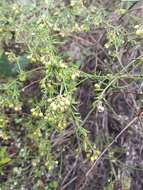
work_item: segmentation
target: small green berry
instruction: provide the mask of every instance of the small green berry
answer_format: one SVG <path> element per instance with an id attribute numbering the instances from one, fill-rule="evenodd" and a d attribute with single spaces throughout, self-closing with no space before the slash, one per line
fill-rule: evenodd
<path id="1" fill-rule="evenodd" d="M 42 112 L 40 112 L 39 115 L 39 117 L 43 117 L 44 116 Z"/>

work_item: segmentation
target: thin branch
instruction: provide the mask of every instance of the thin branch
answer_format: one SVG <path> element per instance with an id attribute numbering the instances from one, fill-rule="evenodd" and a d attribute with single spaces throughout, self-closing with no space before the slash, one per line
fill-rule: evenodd
<path id="1" fill-rule="evenodd" d="M 28 85 L 23 88 L 22 87 L 22 92 L 23 92 L 28 88 L 37 83 L 42 80 L 40 79 L 32 82 Z"/>
<path id="2" fill-rule="evenodd" d="M 66 186 L 68 186 L 74 181 L 77 179 L 77 176 L 76 176 L 72 179 L 59 190 L 66 190 L 64 189 L 68 187 Z"/>
<path id="3" fill-rule="evenodd" d="M 101 159 L 105 153 L 109 150 L 114 143 L 117 142 L 118 138 L 133 124 L 138 118 L 138 116 L 136 117 L 134 117 L 126 126 L 115 138 L 103 151 L 99 156 L 92 166 L 88 171 L 86 174 L 86 177 L 88 177 L 96 165 Z"/>

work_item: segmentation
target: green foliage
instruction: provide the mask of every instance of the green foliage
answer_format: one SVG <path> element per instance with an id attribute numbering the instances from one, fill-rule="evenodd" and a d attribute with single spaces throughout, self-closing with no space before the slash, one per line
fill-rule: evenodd
<path id="1" fill-rule="evenodd" d="M 11 160 L 9 156 L 7 154 L 6 147 L 1 147 L 0 150 L 0 173 L 2 173 L 2 167 L 9 163 Z"/>
<path id="2" fill-rule="evenodd" d="M 6 56 L 5 55 L 1 55 L 0 60 L 0 71 L 1 75 L 4 74 L 2 75 L 8 76 L 12 76 L 13 75 L 12 71 L 12 67 L 9 63 Z"/>
<path id="3" fill-rule="evenodd" d="M 79 62 L 69 58 L 70 52 L 64 52 L 66 56 L 61 55 L 59 48 L 75 34 L 80 33 L 87 33 L 91 31 L 95 28 L 103 28 L 107 34 L 107 42 L 105 45 L 105 50 L 110 53 L 107 62 L 111 64 L 110 60 L 120 60 L 120 51 L 126 39 L 131 44 L 136 43 L 131 38 L 127 39 L 126 32 L 123 27 L 112 25 L 110 21 L 106 22 L 106 18 L 108 14 L 103 7 L 89 6 L 87 9 L 82 0 L 72 0 L 69 6 L 65 5 L 64 1 L 38 1 L 38 7 L 34 4 L 26 6 L 16 3 L 12 3 L 2 0 L 0 3 L 0 80 L 1 84 L 0 89 L 0 109 L 1 113 L 0 120 L 0 137 L 4 143 L 10 140 L 14 141 L 18 150 L 18 156 L 13 160 L 21 166 L 14 166 L 11 175 L 12 177 L 7 182 L 11 189 L 19 189 L 26 188 L 26 171 L 22 168 L 30 163 L 31 173 L 34 177 L 34 190 L 39 189 L 43 185 L 41 181 L 44 174 L 46 173 L 50 176 L 54 173 L 56 168 L 60 165 L 59 160 L 53 152 L 53 141 L 51 136 L 56 135 L 62 136 L 70 124 L 74 125 L 77 137 L 81 144 L 76 151 L 76 155 L 80 154 L 84 150 L 87 154 L 87 160 L 92 162 L 96 160 L 102 151 L 88 140 L 88 131 L 83 128 L 87 118 L 83 122 L 76 108 L 77 102 L 74 96 L 79 84 L 90 78 L 95 81 L 94 89 L 96 94 L 91 111 L 97 107 L 99 112 L 104 112 L 105 109 L 104 104 L 106 93 L 109 89 L 118 89 L 118 81 L 126 76 L 126 68 L 121 68 L 121 72 L 114 73 L 110 72 L 106 75 L 101 75 L 101 73 L 95 73 L 89 74 L 79 71 Z M 12 161 L 7 154 L 7 149 L 3 146 L 0 150 L 0 167 Z M 44 186 L 48 190 L 54 190 L 58 187 L 59 181 L 53 179 Z M 85 49 L 85 54 L 90 54 L 90 50 Z M 142 35 L 141 31 L 139 32 L 133 31 L 138 35 Z M 115 162 L 111 154 L 111 162 Z M 142 64 L 140 59 L 138 64 Z M 120 14 L 124 11 L 119 10 Z M 84 52 L 81 56 L 84 58 Z"/>
<path id="4" fill-rule="evenodd" d="M 11 58 L 12 61 L 12 57 L 10 58 L 10 54 L 8 55 L 8 59 L 6 55 L 1 55 L 0 60 L 0 71 L 1 75 L 8 77 L 13 77 L 18 73 L 22 73 L 22 72 L 28 64 L 28 60 L 26 56 L 23 56 L 25 55 L 19 57 L 16 61 L 18 63 L 12 64 L 11 65 L 10 60 Z"/>

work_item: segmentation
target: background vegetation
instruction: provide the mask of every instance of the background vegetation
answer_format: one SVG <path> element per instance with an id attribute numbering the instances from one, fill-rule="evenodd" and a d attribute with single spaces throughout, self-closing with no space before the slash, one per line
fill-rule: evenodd
<path id="1" fill-rule="evenodd" d="M 124 1 L 110 1 L 58 0 L 20 1 L 10 1 L 0 0 L 0 146 L 0 190 L 7 190 L 97 190 L 119 190 L 126 189 L 143 190 L 142 135 L 142 115 L 143 61 L 142 41 L 143 33 L 142 19 L 143 15 L 142 2 Z"/>

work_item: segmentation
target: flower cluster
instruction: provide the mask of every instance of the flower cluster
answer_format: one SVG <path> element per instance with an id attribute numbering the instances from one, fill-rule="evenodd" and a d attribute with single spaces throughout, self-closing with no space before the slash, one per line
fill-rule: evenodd
<path id="1" fill-rule="evenodd" d="M 33 108 L 29 111 L 31 111 L 33 117 L 43 117 L 44 116 L 39 107 L 35 107 L 37 108 Z"/>
<path id="2" fill-rule="evenodd" d="M 138 25 L 137 26 L 136 24 L 135 29 L 138 29 L 136 31 L 136 35 L 141 36 L 143 36 L 143 27 Z"/>
<path id="3" fill-rule="evenodd" d="M 44 119 L 50 123 L 52 125 L 54 125 L 57 130 L 61 130 L 65 129 L 65 128 L 67 125 L 67 119 L 71 104 L 72 104 L 71 100 L 71 96 L 66 96 L 58 95 L 57 97 L 53 99 L 51 98 L 48 99 L 49 106 L 45 113 Z M 67 116 L 66 118 L 65 116 L 65 111 Z"/>
<path id="4" fill-rule="evenodd" d="M 65 97 L 60 95 L 58 95 L 54 102 L 53 100 L 50 104 L 50 109 L 51 111 L 64 112 L 68 109 L 71 103 L 71 101 L 70 97 L 66 96 L 68 97 Z M 47 100 L 50 102 L 51 100 L 52 99 Z"/>

